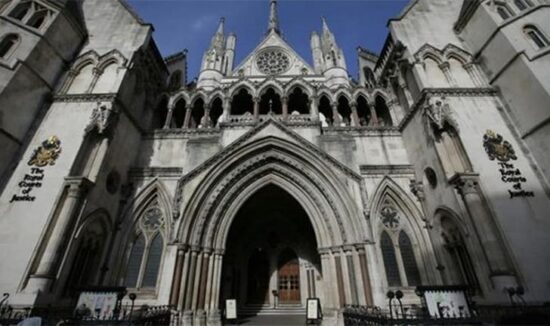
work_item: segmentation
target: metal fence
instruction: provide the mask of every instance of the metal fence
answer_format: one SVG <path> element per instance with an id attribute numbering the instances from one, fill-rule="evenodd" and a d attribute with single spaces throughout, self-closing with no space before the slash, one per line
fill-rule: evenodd
<path id="1" fill-rule="evenodd" d="M 33 318 L 39 318 L 44 326 L 60 326 L 64 325 L 69 326 L 85 325 L 124 326 L 128 325 L 143 326 L 170 326 L 174 315 L 175 318 L 173 307 L 169 306 L 155 306 L 138 308 L 134 310 L 132 306 L 125 307 L 111 316 L 105 316 L 102 318 L 89 318 L 84 315 L 80 315 L 72 310 L 47 307 L 45 308 L 23 308 L 15 309 L 5 305 L 0 311 L 0 326 L 7 326 L 16 325 L 26 319 Z"/>
<path id="2" fill-rule="evenodd" d="M 479 306 L 472 310 L 472 315 L 437 317 L 429 315 L 426 310 L 420 307 L 414 306 L 403 307 L 402 311 L 396 310 L 391 312 L 375 307 L 353 306 L 347 306 L 344 311 L 344 318 L 345 326 L 367 326 L 390 325 L 485 325 L 550 325 L 550 305 L 525 305 L 521 306 L 513 305 L 505 305 L 495 306 Z"/>

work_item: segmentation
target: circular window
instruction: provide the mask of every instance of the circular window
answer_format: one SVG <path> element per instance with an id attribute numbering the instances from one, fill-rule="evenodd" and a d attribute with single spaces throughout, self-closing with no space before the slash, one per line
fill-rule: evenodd
<path id="1" fill-rule="evenodd" d="M 109 193 L 112 194 L 116 193 L 119 187 L 120 183 L 120 176 L 118 172 L 116 171 L 112 171 L 107 175 L 106 182 L 106 188 Z"/>
<path id="2" fill-rule="evenodd" d="M 431 168 L 429 167 L 425 169 L 425 176 L 428 182 L 432 188 L 435 188 L 437 185 L 437 177 L 435 171 Z"/>
<path id="3" fill-rule="evenodd" d="M 279 49 L 270 49 L 262 52 L 257 56 L 256 63 L 260 71 L 263 73 L 270 75 L 280 74 L 285 72 L 289 69 L 290 65 L 290 60 L 287 54 L 283 50 Z"/>

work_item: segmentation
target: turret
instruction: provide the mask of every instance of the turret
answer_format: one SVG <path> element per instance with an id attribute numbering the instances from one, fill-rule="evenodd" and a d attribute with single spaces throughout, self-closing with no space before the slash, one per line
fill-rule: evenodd
<path id="1" fill-rule="evenodd" d="M 320 74 L 324 71 L 323 65 L 323 56 L 321 48 L 321 43 L 319 35 L 314 31 L 313 30 L 311 37 L 310 43 L 312 52 L 313 62 L 315 71 Z"/>
<path id="2" fill-rule="evenodd" d="M 338 47 L 334 36 L 327 24 L 325 18 L 322 18 L 322 33 L 320 38 L 314 31 L 311 38 L 312 55 L 313 57 L 315 70 L 319 73 L 322 73 L 327 79 L 327 85 L 332 88 L 335 88 L 341 86 L 349 86 L 349 81 L 346 63 L 342 49 Z"/>
<path id="3" fill-rule="evenodd" d="M 236 42 L 236 36 L 234 33 L 230 33 L 227 38 L 226 43 L 226 48 L 223 62 L 222 73 L 227 76 L 228 75 L 232 72 L 233 68 L 235 52 Z"/>
<path id="4" fill-rule="evenodd" d="M 220 20 L 217 31 L 212 38 L 210 46 L 203 56 L 200 73 L 198 78 L 197 87 L 209 90 L 219 87 L 222 78 L 232 67 L 226 63 L 230 60 L 232 66 L 234 55 L 235 36 L 231 34 L 228 38 L 226 43 L 224 32 L 224 24 L 225 20 L 222 16 Z M 227 51 L 226 46 L 231 45 L 233 46 Z"/>
<path id="5" fill-rule="evenodd" d="M 275 0 L 271 0 L 270 3 L 270 13 L 268 25 L 268 29 L 267 34 L 271 33 L 272 32 L 279 34 L 280 34 L 279 24 L 277 10 L 277 1 Z"/>

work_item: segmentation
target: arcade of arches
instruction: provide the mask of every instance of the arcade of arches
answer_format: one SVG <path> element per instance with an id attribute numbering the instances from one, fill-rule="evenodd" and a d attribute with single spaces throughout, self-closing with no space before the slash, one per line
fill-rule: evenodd
<path id="1" fill-rule="evenodd" d="M 381 95 L 377 95 L 371 99 L 363 95 L 351 96 L 342 94 L 336 95 L 322 94 L 318 96 L 311 96 L 303 87 L 295 86 L 283 94 L 272 87 L 268 87 L 260 91 L 258 95 L 254 96 L 252 91 L 245 87 L 240 88 L 227 97 L 216 96 L 210 99 L 200 95 L 196 96 L 192 95 L 190 100 L 182 97 L 169 104 L 167 98 L 162 98 L 158 103 L 152 125 L 152 129 L 173 129 L 177 128 L 186 129 L 215 128 L 220 127 L 220 123 L 235 123 L 263 121 L 265 116 L 279 117 L 282 121 L 299 122 L 318 122 L 323 127 L 390 127 L 394 125 L 391 111 L 386 100 Z"/>

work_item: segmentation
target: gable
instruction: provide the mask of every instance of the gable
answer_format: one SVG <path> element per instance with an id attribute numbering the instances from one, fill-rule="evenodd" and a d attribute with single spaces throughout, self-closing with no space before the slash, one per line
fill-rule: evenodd
<path id="1" fill-rule="evenodd" d="M 233 71 L 230 75 L 247 76 L 267 76 L 268 74 L 261 70 L 257 62 L 259 57 L 263 54 L 270 51 L 281 52 L 288 58 L 288 68 L 277 76 L 288 76 L 303 75 L 305 70 L 308 74 L 315 74 L 313 68 L 302 58 L 295 52 L 289 44 L 280 37 L 277 33 L 271 32 L 264 39 Z"/>

